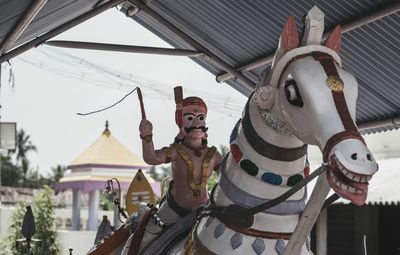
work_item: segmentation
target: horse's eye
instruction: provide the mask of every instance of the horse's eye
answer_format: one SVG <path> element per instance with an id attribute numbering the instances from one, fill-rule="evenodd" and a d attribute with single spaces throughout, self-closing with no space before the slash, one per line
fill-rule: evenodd
<path id="1" fill-rule="evenodd" d="M 304 105 L 303 101 L 300 94 L 295 80 L 291 79 L 285 82 L 285 87 L 284 85 L 285 93 L 286 97 L 289 103 L 296 106 L 301 107 Z"/>

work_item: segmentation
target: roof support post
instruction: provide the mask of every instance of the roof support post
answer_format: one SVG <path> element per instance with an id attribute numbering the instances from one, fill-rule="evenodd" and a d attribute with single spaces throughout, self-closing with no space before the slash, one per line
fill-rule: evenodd
<path id="1" fill-rule="evenodd" d="M 381 9 L 358 18 L 342 25 L 341 24 L 342 29 L 342 33 L 350 31 L 367 24 L 390 15 L 399 11 L 400 11 L 400 2 L 396 2 L 393 4 L 388 5 Z M 275 51 L 270 53 L 266 56 L 259 59 L 255 61 L 241 66 L 236 69 L 236 72 L 240 72 L 249 71 L 253 70 L 264 65 L 269 65 L 272 63 Z M 217 76 L 216 79 L 219 83 L 235 78 L 229 73 L 224 73 Z M 323 36 L 323 41 L 330 34 L 331 30 L 325 32 Z"/>
<path id="2" fill-rule="evenodd" d="M 36 0 L 24 14 L 17 24 L 16 25 L 12 32 L 11 31 L 0 48 L 0 55 L 10 49 L 12 46 L 18 39 L 28 26 L 35 17 L 47 2 L 47 0 Z"/>
<path id="3" fill-rule="evenodd" d="M 193 47 L 198 51 L 204 53 L 207 59 L 214 63 L 223 69 L 233 77 L 240 79 L 251 91 L 255 88 L 255 83 L 241 73 L 236 71 L 235 69 L 223 60 L 185 33 L 167 20 L 151 9 L 145 4 L 144 4 L 139 0 L 129 0 L 131 3 L 143 11 L 152 18 L 178 36 Z"/>
<path id="4" fill-rule="evenodd" d="M 94 8 L 88 12 L 83 14 L 72 20 L 71 20 L 63 25 L 56 28 L 28 42 L 22 45 L 17 48 L 6 53 L 0 56 L 0 63 L 4 62 L 28 50 L 41 44 L 51 38 L 89 19 L 125 1 L 126 0 L 111 0 L 101 5 Z"/>

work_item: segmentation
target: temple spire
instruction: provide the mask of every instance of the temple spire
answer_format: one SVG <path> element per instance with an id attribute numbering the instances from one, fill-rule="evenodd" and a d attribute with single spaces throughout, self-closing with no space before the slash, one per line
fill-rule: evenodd
<path id="1" fill-rule="evenodd" d="M 109 128 L 109 124 L 107 119 L 105 125 L 105 130 L 103 131 L 103 135 L 107 136 L 108 138 L 111 134 L 111 131 L 110 133 L 108 126 Z"/>

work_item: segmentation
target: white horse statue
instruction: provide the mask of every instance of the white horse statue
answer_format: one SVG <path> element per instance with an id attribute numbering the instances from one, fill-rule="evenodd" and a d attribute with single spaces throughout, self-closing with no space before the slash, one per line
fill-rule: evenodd
<path id="1" fill-rule="evenodd" d="M 283 202 L 275 206 L 256 213 L 250 218 L 241 216 L 241 210 L 235 212 L 235 208 L 252 208 L 278 197 L 309 175 L 309 169 L 307 159 L 307 143 L 320 147 L 327 170 L 325 174 L 331 188 L 342 197 L 360 206 L 365 202 L 368 190 L 368 182 L 373 174 L 378 170 L 378 166 L 355 125 L 356 102 L 358 95 L 358 85 L 354 76 L 342 69 L 339 55 L 341 36 L 340 27 L 336 27 L 321 46 L 324 25 L 323 13 L 315 6 L 307 15 L 303 37 L 300 43 L 294 17 L 290 17 L 284 27 L 274 59 L 271 71 L 264 75 L 245 107 L 242 117 L 234 128 L 230 140 L 230 154 L 225 158 L 221 168 L 219 181 L 210 198 L 211 208 L 218 208 L 225 213 L 211 211 L 201 215 L 187 238 L 168 251 L 157 251 L 163 254 L 283 254 L 305 207 L 307 191 L 304 186 Z M 298 254 L 311 254 L 309 240 L 300 247 Z M 126 248 L 122 254 L 127 254 Z"/>

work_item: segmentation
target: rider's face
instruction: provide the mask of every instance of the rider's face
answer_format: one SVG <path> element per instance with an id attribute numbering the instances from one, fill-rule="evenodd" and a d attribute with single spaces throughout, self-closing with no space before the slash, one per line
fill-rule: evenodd
<path id="1" fill-rule="evenodd" d="M 206 130 L 206 114 L 203 108 L 200 107 L 195 105 L 189 105 L 191 106 L 187 106 L 183 107 L 182 111 L 183 117 L 183 124 L 182 128 L 184 133 L 186 137 L 196 138 L 200 138 L 204 137 Z"/>

